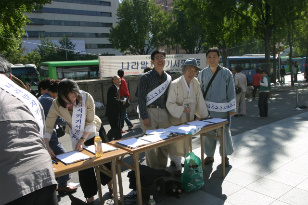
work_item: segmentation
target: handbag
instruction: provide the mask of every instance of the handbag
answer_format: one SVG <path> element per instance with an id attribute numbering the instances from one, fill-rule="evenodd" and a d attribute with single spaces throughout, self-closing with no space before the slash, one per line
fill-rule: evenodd
<path id="1" fill-rule="evenodd" d="M 204 183 L 203 175 L 203 171 L 202 166 L 201 159 L 192 152 L 191 152 L 185 155 L 184 170 L 184 171 L 181 177 L 182 188 L 183 187 L 185 191 L 185 192 L 189 192 L 198 190 L 202 188 L 205 182 Z"/>
<path id="2" fill-rule="evenodd" d="M 56 129 L 57 137 L 59 138 L 65 135 L 65 127 L 67 126 L 62 126 L 58 125 Z"/>
<path id="3" fill-rule="evenodd" d="M 128 98 L 126 98 L 126 102 L 123 106 L 122 108 L 125 109 L 129 107 L 131 103 L 130 102 Z"/>
<path id="4" fill-rule="evenodd" d="M 241 88 L 240 87 L 236 87 L 235 90 L 236 94 L 240 94 L 241 92 Z"/>

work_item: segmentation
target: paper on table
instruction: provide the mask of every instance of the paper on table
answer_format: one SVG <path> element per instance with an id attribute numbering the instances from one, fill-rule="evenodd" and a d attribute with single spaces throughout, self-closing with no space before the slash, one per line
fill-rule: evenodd
<path id="1" fill-rule="evenodd" d="M 166 129 L 157 129 L 155 130 L 146 130 L 145 134 L 149 135 L 152 134 L 158 134 L 165 133 L 170 134 L 170 132 L 167 132 Z"/>
<path id="2" fill-rule="evenodd" d="M 104 153 L 108 152 L 113 151 L 118 149 L 105 143 L 102 143 L 102 147 L 103 153 Z M 94 154 L 95 154 L 95 145 L 90 145 L 92 146 L 85 147 L 85 149 Z"/>
<path id="3" fill-rule="evenodd" d="M 164 139 L 168 138 L 168 134 L 153 134 L 149 135 L 144 135 L 144 136 L 137 139 L 140 139 L 145 140 L 151 142 L 155 142 L 160 141 Z"/>
<path id="4" fill-rule="evenodd" d="M 70 152 L 58 155 L 55 157 L 58 159 L 62 162 L 67 165 L 70 164 L 80 161 L 87 160 L 85 159 L 89 159 L 92 158 L 78 151 L 73 151 L 71 152 Z"/>
<path id="5" fill-rule="evenodd" d="M 135 148 L 143 145 L 150 144 L 150 142 L 140 139 L 135 138 L 131 138 L 129 139 L 123 140 L 116 143 L 132 148 Z"/>
<path id="6" fill-rule="evenodd" d="M 207 125 L 212 124 L 211 122 L 199 121 L 190 121 L 192 122 L 187 122 L 187 124 L 192 125 L 198 126 L 202 126 L 203 127 Z"/>
<path id="7" fill-rule="evenodd" d="M 182 125 L 178 126 L 172 126 L 166 129 L 168 131 L 173 132 L 171 133 L 183 134 L 187 134 L 192 135 L 199 131 L 200 129 L 200 125 L 199 127 L 192 125 Z"/>
<path id="8" fill-rule="evenodd" d="M 203 121 L 215 123 L 218 123 L 223 122 L 228 120 L 226 119 L 216 118 L 213 118 L 204 120 Z"/>

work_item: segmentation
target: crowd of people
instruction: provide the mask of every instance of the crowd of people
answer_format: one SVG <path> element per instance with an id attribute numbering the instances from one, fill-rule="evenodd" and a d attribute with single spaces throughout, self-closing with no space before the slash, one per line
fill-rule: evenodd
<path id="1" fill-rule="evenodd" d="M 106 114 L 111 128 L 106 135 L 101 120 L 95 113 L 95 105 L 93 97 L 87 92 L 80 90 L 76 82 L 69 79 L 58 80 L 44 79 L 39 84 L 39 94 L 38 99 L 26 91 L 21 82 L 13 81 L 9 62 L 0 57 L 0 102 L 2 110 L 0 117 L 0 127 L 4 137 L 1 137 L 0 162 L 0 181 L 8 186 L 0 186 L 0 204 L 16 205 L 22 201 L 27 203 L 21 204 L 58 204 L 56 195 L 56 191 L 60 192 L 71 193 L 76 191 L 77 187 L 68 185 L 71 175 L 66 175 L 55 179 L 52 167 L 52 159 L 66 151 L 58 140 L 56 127 L 66 127 L 66 133 L 71 137 L 72 150 L 81 151 L 87 146 L 94 144 L 94 133 L 99 132 L 104 142 L 122 139 L 124 121 L 131 130 L 134 126 L 127 116 L 127 108 L 130 103 L 130 95 L 127 84 L 124 78 L 124 71 L 120 70 L 112 79 L 112 84 L 109 88 L 107 94 Z M 197 60 L 193 58 L 186 59 L 182 67 L 182 74 L 179 78 L 172 80 L 171 76 L 164 70 L 166 56 L 165 52 L 156 50 L 150 55 L 153 68 L 149 68 L 139 79 L 136 94 L 138 97 L 138 110 L 142 131 L 157 129 L 185 123 L 192 120 L 210 117 L 227 119 L 230 123 L 232 116 L 246 116 L 245 96 L 247 91 L 247 80 L 240 66 L 235 67 L 233 74 L 229 69 L 219 65 L 220 55 L 219 49 L 215 47 L 209 49 L 206 53 L 207 67 L 202 70 L 198 66 Z M 186 139 L 166 146 L 158 147 L 145 153 L 147 166 L 160 170 L 166 169 L 169 156 L 176 169 L 174 176 L 181 177 L 182 157 L 189 152 L 189 143 Z M 260 118 L 267 117 L 268 107 L 267 103 L 270 87 L 270 79 L 264 71 L 260 70 L 253 78 L 253 99 L 259 88 L 259 100 Z M 94 204 L 94 197 L 98 190 L 94 169 L 90 168 L 78 172 L 80 185 L 88 204 Z M 213 163 L 217 140 L 210 137 L 204 137 L 204 143 L 206 155 L 205 164 Z M 228 155 L 233 154 L 233 145 L 229 122 L 224 129 L 226 158 L 224 166 L 230 166 Z M 110 198 L 113 192 L 112 179 L 101 172 L 101 185 L 108 185 Z M 208 133 L 212 135 L 219 135 L 220 130 Z M 110 164 L 104 165 L 110 169 Z"/>

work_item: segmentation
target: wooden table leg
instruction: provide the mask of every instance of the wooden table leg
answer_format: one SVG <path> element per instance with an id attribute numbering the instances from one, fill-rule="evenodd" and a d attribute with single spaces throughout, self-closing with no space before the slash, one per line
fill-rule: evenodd
<path id="1" fill-rule="evenodd" d="M 116 163 L 116 158 L 113 158 L 111 162 L 111 171 L 112 175 L 113 187 L 114 204 L 117 205 L 118 205 L 118 201 L 117 188 L 116 170 L 115 171 Z"/>
<path id="2" fill-rule="evenodd" d="M 225 177 L 225 139 L 224 134 L 225 126 L 224 124 L 221 128 L 221 140 L 222 144 L 221 142 L 222 152 L 222 177 Z"/>
<path id="3" fill-rule="evenodd" d="M 190 152 L 192 152 L 192 136 L 190 136 Z M 185 150 L 185 145 L 184 145 L 184 150 Z M 185 143 L 184 143 L 185 144 Z"/>
<path id="4" fill-rule="evenodd" d="M 142 205 L 142 199 L 141 182 L 140 177 L 139 160 L 139 153 L 135 153 L 133 154 L 134 162 L 135 173 L 136 181 L 137 195 L 137 199 L 138 205 Z"/>
<path id="5" fill-rule="evenodd" d="M 123 190 L 122 180 L 121 173 L 121 167 L 120 163 L 117 163 L 117 167 L 118 181 L 119 187 L 120 197 L 121 205 L 124 205 L 124 201 Z M 122 159 L 118 159 L 116 160 L 120 160 Z"/>
<path id="6" fill-rule="evenodd" d="M 203 137 L 205 137 L 205 135 L 204 134 L 200 134 L 201 146 L 201 157 L 202 169 L 204 170 L 205 169 L 204 160 L 204 144 Z"/>
<path id="7" fill-rule="evenodd" d="M 100 204 L 103 205 L 102 193 L 101 186 L 101 181 L 100 172 L 98 167 L 94 167 L 96 174 L 97 185 L 99 197 Z"/>

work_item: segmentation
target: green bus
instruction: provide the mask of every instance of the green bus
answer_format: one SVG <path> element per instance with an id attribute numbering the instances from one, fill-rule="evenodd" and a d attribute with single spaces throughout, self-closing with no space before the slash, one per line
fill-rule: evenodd
<path id="1" fill-rule="evenodd" d="M 96 60 L 72 61 L 56 61 L 44 62 L 40 64 L 39 69 L 41 80 L 45 78 L 58 79 L 60 80 L 65 78 L 77 80 L 94 79 L 98 79 L 100 78 L 99 67 L 99 61 L 98 59 Z"/>
<path id="2" fill-rule="evenodd" d="M 27 65 L 20 64 L 16 64 L 11 66 L 11 71 L 13 75 L 19 79 L 25 84 L 29 83 L 31 87 L 31 91 L 32 90 L 35 92 L 37 92 L 38 88 L 38 84 L 40 79 L 39 73 L 36 66 L 33 64 L 25 64 Z"/>
<path id="3" fill-rule="evenodd" d="M 295 66 L 293 65 L 298 65 L 298 68 L 300 72 L 303 72 L 305 67 L 305 58 L 299 57 L 292 57 L 292 65 Z M 286 73 L 287 73 L 291 72 L 289 66 L 290 68 L 289 63 L 289 57 L 283 57 L 279 58 L 281 59 L 281 68 L 283 65 L 286 71 Z"/>

